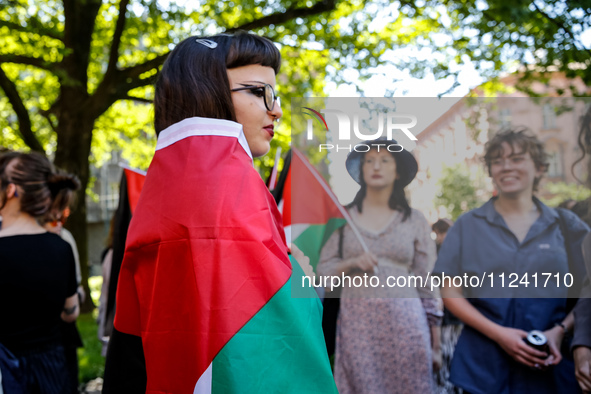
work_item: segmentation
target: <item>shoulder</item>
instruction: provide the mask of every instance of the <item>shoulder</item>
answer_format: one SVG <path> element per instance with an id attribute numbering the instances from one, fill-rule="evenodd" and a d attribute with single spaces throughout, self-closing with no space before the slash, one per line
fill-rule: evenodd
<path id="1" fill-rule="evenodd" d="M 27 251 L 32 254 L 37 253 L 43 254 L 62 253 L 72 253 L 70 244 L 63 240 L 59 235 L 48 232 L 35 234 L 29 234 L 9 235 L 4 237 L 0 237 L 0 243 L 4 243 L 7 250 L 20 251 Z"/>
<path id="2" fill-rule="evenodd" d="M 42 242 L 44 246 L 46 251 L 50 250 L 54 250 L 56 252 L 65 254 L 72 255 L 72 248 L 70 244 L 59 235 L 52 233 L 48 232 L 41 235 Z"/>
<path id="3" fill-rule="evenodd" d="M 71 244 L 76 242 L 71 232 L 65 228 L 62 228 L 61 230 L 60 237 L 66 241 Z"/>
<path id="4" fill-rule="evenodd" d="M 429 237 L 432 231 L 431 226 L 427 219 L 423 213 L 417 209 L 411 208 L 411 212 L 409 218 L 404 222 L 408 222 L 411 227 L 413 232 L 414 232 L 415 236 L 422 239 L 427 236 Z"/>
<path id="5" fill-rule="evenodd" d="M 411 212 L 409 217 L 412 222 L 422 224 L 429 224 L 424 214 L 420 211 L 414 208 L 411 208 Z"/>
<path id="6" fill-rule="evenodd" d="M 72 254 L 72 246 L 67 240 L 63 239 L 60 235 L 54 234 L 48 234 L 48 242 L 54 245 L 55 245 L 56 249 L 60 250 L 60 251 L 65 253 L 66 252 Z"/>
<path id="7" fill-rule="evenodd" d="M 585 222 L 581 219 L 573 212 L 567 209 L 561 208 L 554 208 L 558 215 L 562 217 L 569 229 L 576 229 L 574 230 L 583 229 L 589 232 L 589 228 Z"/>

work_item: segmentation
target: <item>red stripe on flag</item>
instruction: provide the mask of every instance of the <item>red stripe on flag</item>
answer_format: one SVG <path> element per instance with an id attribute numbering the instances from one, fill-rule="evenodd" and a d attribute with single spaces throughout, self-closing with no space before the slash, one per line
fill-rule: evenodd
<path id="1" fill-rule="evenodd" d="M 291 178 L 290 187 L 290 192 L 284 192 L 285 204 L 291 207 L 290 211 L 284 208 L 284 217 L 287 212 L 291 212 L 290 224 L 326 224 L 330 218 L 344 218 L 343 209 L 336 197 L 322 177 L 299 151 L 293 149 L 290 171 Z M 291 199 L 297 202 L 292 204 Z"/>
<path id="2" fill-rule="evenodd" d="M 213 136 L 193 136 L 157 151 L 149 170 L 140 200 L 130 226 L 125 256 L 119 280 L 115 326 L 119 331 L 142 337 L 148 377 L 148 391 L 192 393 L 196 382 L 222 348 L 273 296 L 287 281 L 291 274 L 291 265 L 287 256 L 283 232 L 275 203 L 248 156 L 236 138 Z"/>
<path id="3" fill-rule="evenodd" d="M 140 194 L 145 182 L 145 175 L 139 173 L 130 169 L 126 168 L 124 170 L 126 176 L 128 196 L 129 203 L 132 215 L 134 213 L 139 200 Z"/>

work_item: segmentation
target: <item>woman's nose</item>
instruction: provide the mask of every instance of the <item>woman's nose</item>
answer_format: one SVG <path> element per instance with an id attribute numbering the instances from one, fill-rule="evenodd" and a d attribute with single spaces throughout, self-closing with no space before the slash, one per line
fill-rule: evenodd
<path id="1" fill-rule="evenodd" d="M 271 112 L 270 110 L 271 115 L 277 120 L 278 120 L 282 117 L 283 113 L 282 109 L 281 108 L 281 103 L 279 98 L 277 98 L 272 110 Z"/>

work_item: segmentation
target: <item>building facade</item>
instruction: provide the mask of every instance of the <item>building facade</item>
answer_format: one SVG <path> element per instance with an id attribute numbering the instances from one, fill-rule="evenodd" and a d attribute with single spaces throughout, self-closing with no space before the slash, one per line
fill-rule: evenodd
<path id="1" fill-rule="evenodd" d="M 413 207 L 423 211 L 431 223 L 442 217 L 451 217 L 447 208 L 436 203 L 437 197 L 441 190 L 441 181 L 445 168 L 463 169 L 473 182 L 478 200 L 484 202 L 494 194 L 494 188 L 489 178 L 482 159 L 485 144 L 494 133 L 509 128 L 527 127 L 543 142 L 549 155 L 548 172 L 540 184 L 538 195 L 543 201 L 550 201 L 557 194 L 549 184 L 563 183 L 571 186 L 584 177 L 585 165 L 578 165 L 571 171 L 572 166 L 582 153 L 577 143 L 581 118 L 591 103 L 591 99 L 573 97 L 567 87 L 574 83 L 560 74 L 555 74 L 545 83 L 538 82 L 531 84 L 531 90 L 541 97 L 530 97 L 511 88 L 517 83 L 517 76 L 508 77 L 501 81 L 509 88 L 509 92 L 493 98 L 476 97 L 466 97 L 458 101 L 443 115 L 421 132 L 413 152 L 419 163 L 419 171 L 415 180 L 408 188 Z M 580 95 L 590 90 L 580 82 L 574 81 Z M 475 96 L 482 93 L 475 89 Z"/>

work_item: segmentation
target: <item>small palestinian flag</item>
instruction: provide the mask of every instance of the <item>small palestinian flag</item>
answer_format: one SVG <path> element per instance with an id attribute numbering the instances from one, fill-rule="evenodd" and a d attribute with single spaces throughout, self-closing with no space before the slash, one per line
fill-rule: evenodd
<path id="1" fill-rule="evenodd" d="M 347 223 L 348 215 L 330 188 L 321 176 L 308 161 L 304 155 L 296 149 L 292 149 L 290 159 L 287 160 L 279 180 L 280 186 L 277 187 L 276 199 L 283 214 L 283 221 L 287 239 L 294 243 L 304 254 L 310 258 L 310 264 L 315 268 L 318 263 L 321 249 L 333 232 Z"/>

